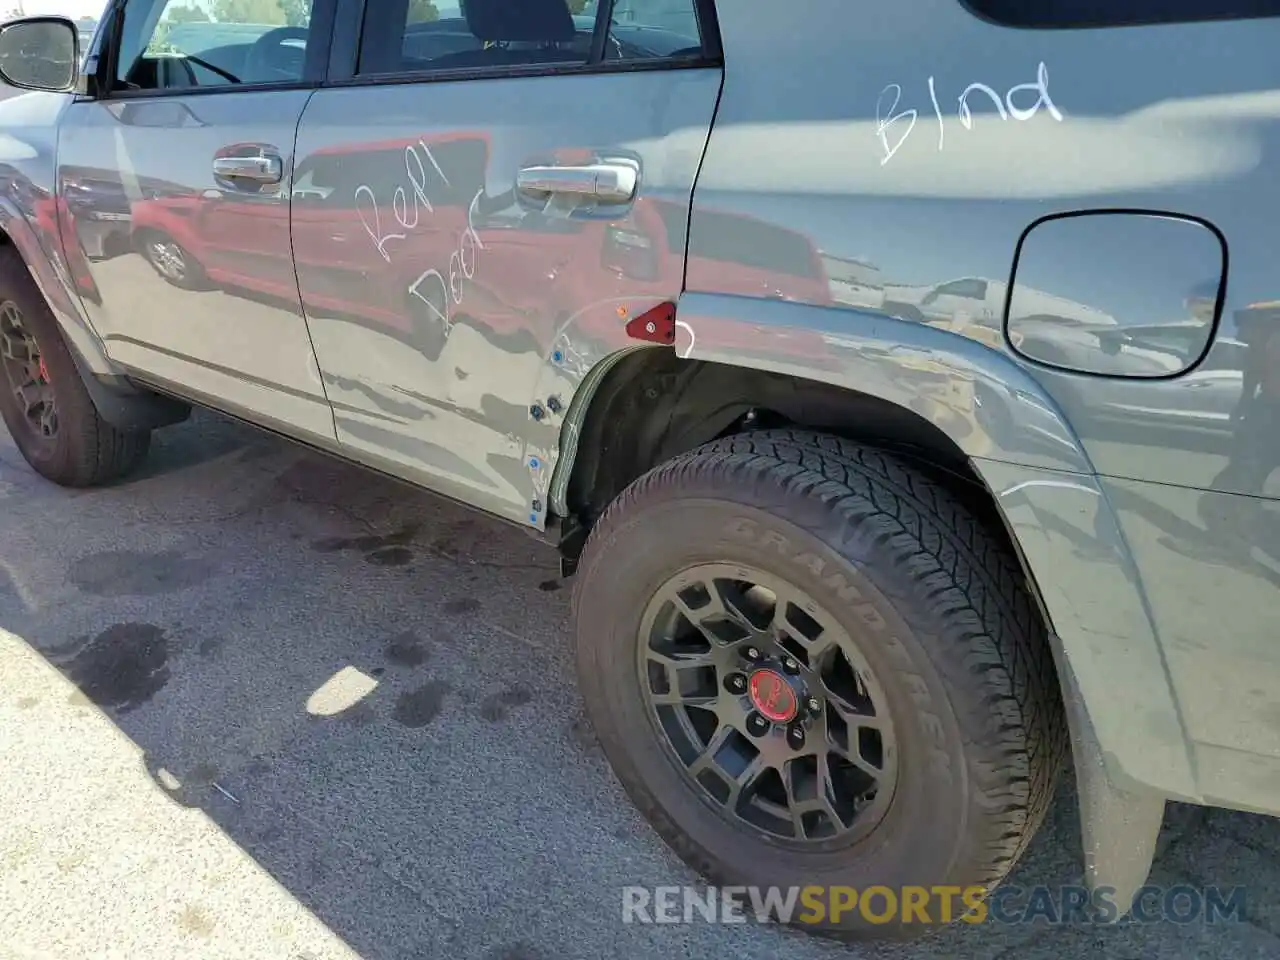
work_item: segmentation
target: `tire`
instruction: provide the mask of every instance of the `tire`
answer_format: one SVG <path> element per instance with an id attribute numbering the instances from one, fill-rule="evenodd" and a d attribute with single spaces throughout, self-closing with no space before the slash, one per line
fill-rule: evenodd
<path id="1" fill-rule="evenodd" d="M 49 308 L 19 256 L 12 248 L 0 251 L 0 413 L 22 455 L 38 474 L 59 485 L 76 488 L 106 484 L 129 473 L 145 458 L 150 442 L 150 431 L 123 432 L 103 421 L 86 389 L 78 369 Z M 32 384 L 52 396 L 51 406 L 41 403 L 40 412 L 53 411 L 40 425 L 27 416 L 27 405 L 18 399 L 15 381 L 23 378 L 18 365 L 5 354 L 5 342 L 16 343 L 18 327 L 32 340 L 44 367 L 38 383 Z"/>
<path id="2" fill-rule="evenodd" d="M 891 888 L 979 885 L 989 891 L 1008 874 L 1043 821 L 1067 753 L 1066 725 L 1049 644 L 1014 558 L 949 492 L 887 453 L 829 436 L 781 429 L 727 437 L 659 466 L 635 482 L 612 503 L 594 528 L 584 551 L 574 594 L 575 653 L 581 691 L 603 749 L 629 796 L 659 834 L 689 866 L 718 886 Z M 829 615 L 833 636 L 844 630 L 874 678 L 896 742 L 896 782 L 879 822 L 854 839 L 810 840 L 807 848 L 731 817 L 688 775 L 646 698 L 638 650 L 650 600 L 667 579 L 704 563 L 755 570 L 806 596 Z M 911 939 L 943 924 L 939 903 L 931 899 L 927 922 L 883 922 L 885 900 L 876 900 L 870 920 L 857 909 L 833 921 L 830 914 L 799 916 L 799 927 L 840 939 Z M 734 677 L 711 680 L 717 693 Z M 834 731 L 826 706 L 817 714 Z M 957 899 L 953 920 L 966 909 Z"/>

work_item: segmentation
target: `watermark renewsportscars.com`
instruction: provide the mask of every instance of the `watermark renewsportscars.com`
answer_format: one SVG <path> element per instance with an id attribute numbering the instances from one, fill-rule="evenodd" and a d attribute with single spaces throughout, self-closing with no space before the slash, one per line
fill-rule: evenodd
<path id="1" fill-rule="evenodd" d="M 622 888 L 622 920 L 627 924 L 758 923 L 833 925 L 859 920 L 873 924 L 945 924 L 958 921 L 974 925 L 988 923 L 1108 924 L 1113 922 L 1208 924 L 1247 921 L 1245 887 L 1143 886 L 1127 916 L 1122 915 L 1114 888 L 1073 886 L 1002 886 L 989 893 L 982 887 L 938 886 L 900 887 L 731 887 L 631 886 Z"/>

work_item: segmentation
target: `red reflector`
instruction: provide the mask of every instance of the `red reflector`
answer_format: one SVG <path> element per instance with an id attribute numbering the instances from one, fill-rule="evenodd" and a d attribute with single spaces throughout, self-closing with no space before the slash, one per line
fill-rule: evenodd
<path id="1" fill-rule="evenodd" d="M 631 338 L 642 341 L 670 345 L 675 343 L 675 319 L 676 309 L 673 303 L 665 302 L 630 320 L 625 327 L 626 332 Z"/>

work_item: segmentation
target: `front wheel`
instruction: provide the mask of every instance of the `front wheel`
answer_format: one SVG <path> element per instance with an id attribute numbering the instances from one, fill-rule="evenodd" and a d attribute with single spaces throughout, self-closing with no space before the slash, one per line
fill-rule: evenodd
<path id="1" fill-rule="evenodd" d="M 1051 652 L 1016 565 L 1002 546 L 947 492 L 890 455 L 832 437 L 794 431 L 766 431 L 718 441 L 652 470 L 623 493 L 596 525 L 583 556 L 574 602 L 577 665 L 584 700 L 605 752 L 633 801 L 682 859 L 715 884 L 782 889 L 822 888 L 795 907 L 790 919 L 827 935 L 912 937 L 956 918 L 1009 872 L 1045 816 L 1068 747 Z M 875 886 L 878 898 L 849 908 L 850 895 Z M 966 891 L 945 904 L 932 892 L 940 886 Z"/>
<path id="2" fill-rule="evenodd" d="M 102 420 L 51 312 L 19 256 L 12 248 L 0 251 L 0 413 L 25 460 L 42 476 L 65 487 L 85 487 L 113 481 L 134 469 L 146 455 L 150 441 L 150 431 L 122 431 Z"/>

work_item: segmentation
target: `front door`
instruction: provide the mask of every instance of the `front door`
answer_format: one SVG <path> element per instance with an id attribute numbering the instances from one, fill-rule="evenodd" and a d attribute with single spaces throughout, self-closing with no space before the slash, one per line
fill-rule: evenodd
<path id="1" fill-rule="evenodd" d="M 300 123 L 292 231 L 301 294 L 341 442 L 351 455 L 535 528 L 545 524 L 548 479 L 565 415 L 586 370 L 626 343 L 626 320 L 681 293 L 689 202 L 722 80 L 702 0 L 632 0 L 598 29 L 596 0 L 368 1 L 359 56 L 311 99 Z"/>
<path id="2" fill-rule="evenodd" d="M 329 37 L 311 45 L 312 3 L 264 0 L 252 11 L 260 23 L 240 23 L 234 8 L 217 6 L 217 23 L 193 0 L 125 0 L 114 7 L 114 29 L 104 29 L 100 55 L 104 92 L 97 100 L 73 103 L 60 127 L 58 191 L 68 199 L 63 242 L 77 244 L 88 258 L 96 292 L 84 305 L 110 356 L 147 381 L 177 385 L 217 405 L 294 433 L 333 439 L 332 420 L 303 318 L 290 249 L 289 204 L 294 135 L 305 105 L 324 69 Z"/>

